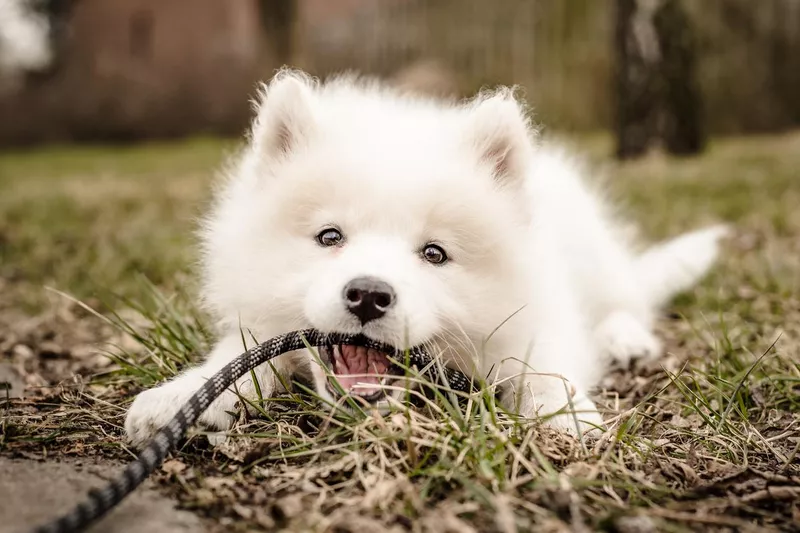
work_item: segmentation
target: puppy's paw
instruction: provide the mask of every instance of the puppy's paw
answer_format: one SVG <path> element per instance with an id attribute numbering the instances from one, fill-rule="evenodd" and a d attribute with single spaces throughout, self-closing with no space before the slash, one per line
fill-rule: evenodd
<path id="1" fill-rule="evenodd" d="M 178 394 L 173 384 L 169 383 L 162 386 L 144 391 L 137 396 L 128 411 L 125 422 L 125 431 L 129 442 L 138 449 L 144 447 L 153 436 L 173 418 L 182 405 L 183 395 Z"/>
<path id="2" fill-rule="evenodd" d="M 610 315 L 597 326 L 594 333 L 596 342 L 606 357 L 624 366 L 628 366 L 632 360 L 637 359 L 651 360 L 657 358 L 662 352 L 661 342 L 639 321 L 628 313 L 617 312 Z"/>
<path id="3" fill-rule="evenodd" d="M 144 447 L 155 434 L 162 428 L 167 425 L 199 387 L 194 387 L 195 383 L 184 382 L 179 377 L 178 379 L 155 388 L 144 391 L 137 396 L 130 408 L 126 417 L 125 430 L 129 442 L 138 449 Z M 228 429 L 233 419 L 225 410 L 226 392 L 222 397 L 213 403 L 199 418 L 199 423 L 212 429 Z"/>
<path id="4" fill-rule="evenodd" d="M 557 414 L 544 415 L 540 414 L 544 419 L 544 424 L 555 429 L 565 432 L 576 437 L 584 435 L 596 436 L 605 430 L 605 425 L 602 417 L 593 401 L 581 393 L 578 393 L 572 398 L 571 405 L 567 405 L 557 411 Z"/>
<path id="5" fill-rule="evenodd" d="M 570 386 L 566 389 L 550 388 L 541 389 L 532 397 L 528 396 L 520 407 L 519 414 L 527 419 L 539 419 L 547 426 L 565 432 L 574 436 L 589 435 L 597 435 L 606 429 L 603 419 L 594 402 L 583 393 Z"/>

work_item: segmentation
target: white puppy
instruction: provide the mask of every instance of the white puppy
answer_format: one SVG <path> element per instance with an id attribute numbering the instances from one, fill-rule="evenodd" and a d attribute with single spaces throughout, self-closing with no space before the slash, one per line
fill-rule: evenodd
<path id="1" fill-rule="evenodd" d="M 506 88 L 455 106 L 401 93 L 375 83 L 344 77 L 320 85 L 299 72 L 283 71 L 264 88 L 248 147 L 234 165 L 203 228 L 204 299 L 221 329 L 221 338 L 206 361 L 169 382 L 140 394 L 129 411 L 125 428 L 132 443 L 142 446 L 211 375 L 243 351 L 240 328 L 246 328 L 260 341 L 290 330 L 313 327 L 325 332 L 356 332 L 399 347 L 423 344 L 448 365 L 499 383 L 506 406 L 529 418 L 558 412 L 547 422 L 573 432 L 602 425 L 602 419 L 587 393 L 601 376 L 608 361 L 657 356 L 661 346 L 650 330 L 657 307 L 698 280 L 713 263 L 723 228 L 701 230 L 638 254 L 631 250 L 599 199 L 583 185 L 580 168 L 560 149 L 537 145 L 522 106 Z M 345 391 L 381 406 L 386 400 L 379 384 L 392 380 L 384 354 L 338 345 L 320 351 L 323 367 L 304 350 L 274 360 L 279 373 L 310 372 L 320 396 L 336 401 L 328 380 L 333 373 Z M 233 391 L 224 394 L 200 418 L 209 428 L 226 429 L 238 398 Z M 256 371 L 263 395 L 275 393 L 281 383 L 267 366 Z M 248 375 L 237 384 L 239 393 L 252 396 L 254 388 Z M 581 423 L 563 410 L 573 406 Z"/>

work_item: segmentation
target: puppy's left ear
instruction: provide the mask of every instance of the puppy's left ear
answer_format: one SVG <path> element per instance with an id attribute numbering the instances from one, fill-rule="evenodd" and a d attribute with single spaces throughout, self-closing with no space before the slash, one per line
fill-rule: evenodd
<path id="1" fill-rule="evenodd" d="M 533 131 L 530 126 L 523 107 L 517 100 L 510 89 L 503 89 L 487 97 L 480 98 L 473 103 L 468 115 L 467 133 L 469 141 L 477 152 L 480 159 L 490 165 L 496 180 L 505 185 L 517 185 L 523 182 L 531 159 Z"/>

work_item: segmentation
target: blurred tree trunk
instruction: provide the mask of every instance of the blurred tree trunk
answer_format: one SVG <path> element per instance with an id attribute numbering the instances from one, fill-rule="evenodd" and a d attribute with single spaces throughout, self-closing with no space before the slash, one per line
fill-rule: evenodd
<path id="1" fill-rule="evenodd" d="M 617 141 L 617 156 L 621 159 L 632 158 L 643 154 L 649 146 L 653 129 L 655 94 L 654 76 L 655 64 L 658 58 L 658 44 L 652 24 L 652 15 L 646 11 L 644 3 L 637 0 L 616 0 L 616 28 L 615 32 L 616 70 L 614 78 L 616 83 Z"/>
<path id="2" fill-rule="evenodd" d="M 701 152 L 705 144 L 700 92 L 695 79 L 696 51 L 696 41 L 692 30 L 691 23 L 679 0 L 662 0 L 660 8 L 656 12 L 653 20 L 662 56 L 659 73 L 662 109 L 662 121 L 660 125 L 660 132 L 668 152 L 679 155 L 689 155 Z"/>
<path id="3" fill-rule="evenodd" d="M 771 81 L 777 97 L 783 105 L 787 115 L 787 123 L 793 125 L 800 124 L 800 99 L 798 95 L 800 88 L 800 0 L 777 0 L 773 8 L 773 30 L 771 34 L 770 67 Z"/>
<path id="4" fill-rule="evenodd" d="M 294 50 L 294 33 L 298 15 L 298 0 L 260 0 L 262 23 L 267 37 L 274 51 L 278 62 L 285 65 L 292 63 Z"/>
<path id="5" fill-rule="evenodd" d="M 617 158 L 624 159 L 642 156 L 655 142 L 662 142 L 671 153 L 684 155 L 698 153 L 704 146 L 700 95 L 695 82 L 695 42 L 688 17 L 683 10 L 679 0 L 617 0 L 615 43 L 616 63 Z"/>

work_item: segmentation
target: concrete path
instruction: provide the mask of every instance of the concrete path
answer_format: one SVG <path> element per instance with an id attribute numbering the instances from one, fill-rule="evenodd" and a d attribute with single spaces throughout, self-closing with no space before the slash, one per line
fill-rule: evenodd
<path id="1" fill-rule="evenodd" d="M 0 533 L 29 533 L 31 528 L 68 510 L 83 498 L 89 489 L 100 486 L 123 467 L 109 463 L 81 462 L 39 462 L 32 460 L 19 460 L 0 457 Z M 180 533 L 185 532 L 202 533 L 207 530 L 200 519 L 192 513 L 176 509 L 172 500 L 163 496 L 147 482 L 130 495 L 115 509 L 86 533 Z"/>

